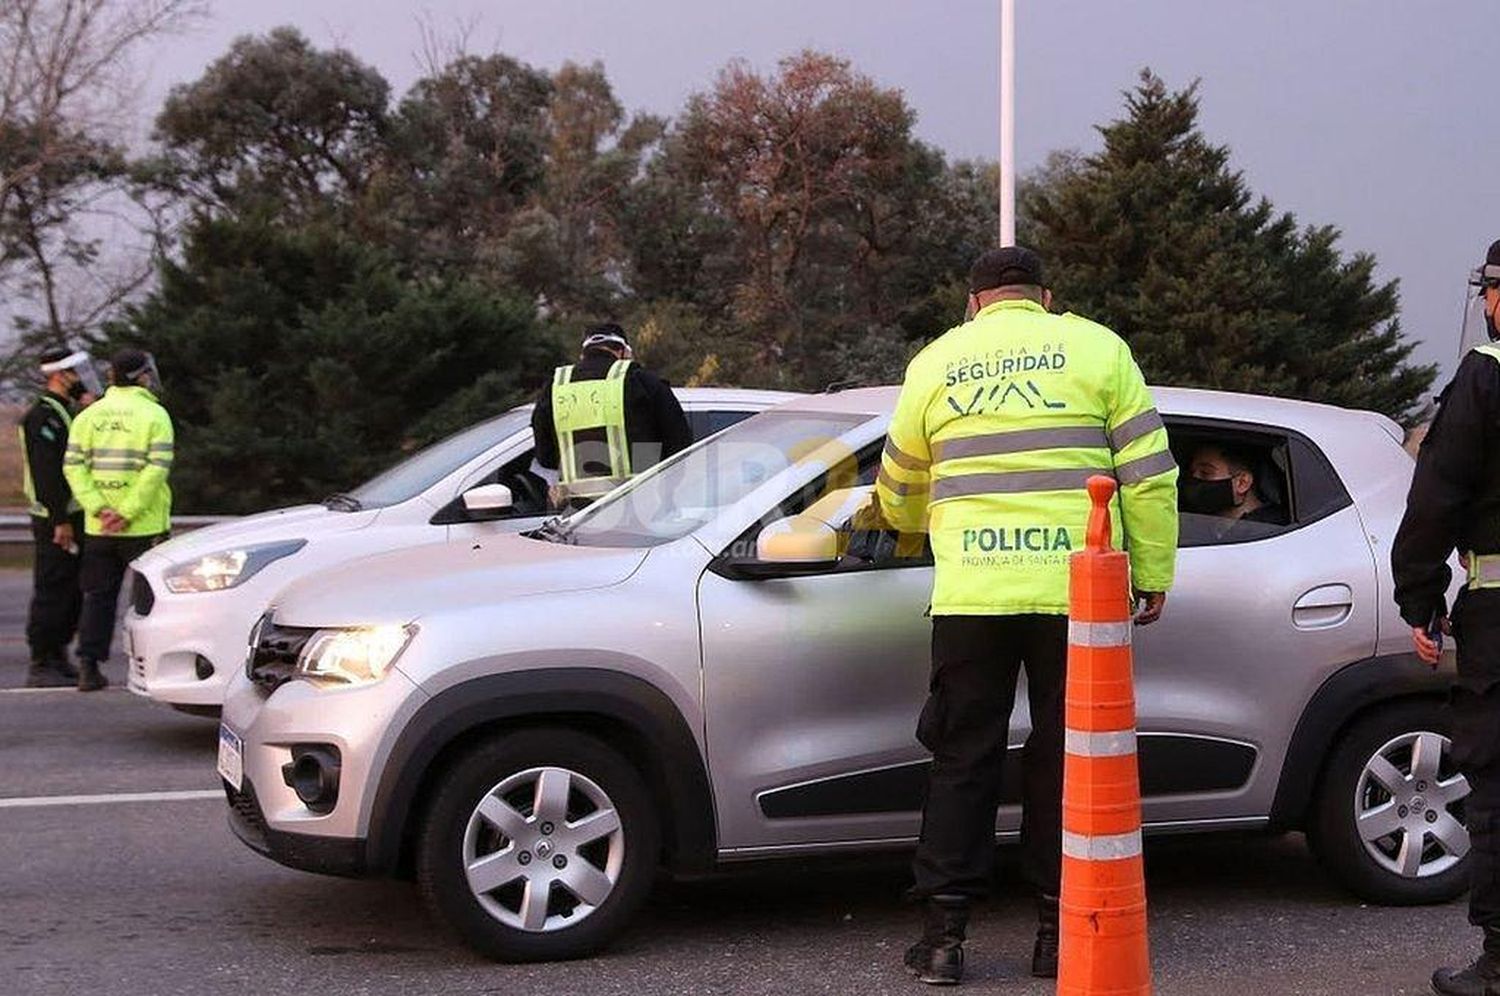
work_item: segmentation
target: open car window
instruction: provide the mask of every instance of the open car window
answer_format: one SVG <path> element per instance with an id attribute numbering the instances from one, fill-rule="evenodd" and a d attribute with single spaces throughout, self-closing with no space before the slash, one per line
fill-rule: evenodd
<path id="1" fill-rule="evenodd" d="M 721 562 L 731 564 L 738 559 L 753 559 L 756 555 L 759 537 L 767 528 L 790 519 L 804 518 L 824 523 L 840 533 L 840 555 L 837 565 L 824 572 L 830 574 L 866 570 L 929 566 L 933 564 L 930 543 L 926 534 L 899 534 L 892 530 L 866 528 L 859 511 L 868 505 L 879 468 L 883 441 L 866 447 L 784 500 L 740 536 L 721 555 Z"/>
<path id="2" fill-rule="evenodd" d="M 1186 417 L 1165 417 L 1172 450 L 1179 467 L 1179 547 L 1225 545 L 1256 541 L 1295 531 L 1349 505 L 1352 501 L 1329 461 L 1312 442 L 1300 434 L 1283 429 L 1246 423 Z M 1203 489 L 1203 482 L 1227 472 L 1251 481 L 1247 495 L 1236 495 L 1234 504 L 1225 504 L 1223 487 Z"/>

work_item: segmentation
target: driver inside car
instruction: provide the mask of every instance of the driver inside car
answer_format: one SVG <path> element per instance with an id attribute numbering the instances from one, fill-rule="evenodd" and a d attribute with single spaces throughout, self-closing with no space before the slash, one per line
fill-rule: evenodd
<path id="1" fill-rule="evenodd" d="M 1203 444 L 1194 449 L 1188 464 L 1188 474 L 1179 481 L 1179 506 L 1184 512 L 1215 516 L 1236 521 L 1283 525 L 1288 521 L 1285 509 L 1278 503 L 1265 499 L 1257 487 L 1256 468 L 1258 462 L 1252 453 L 1235 447 L 1215 444 Z"/>

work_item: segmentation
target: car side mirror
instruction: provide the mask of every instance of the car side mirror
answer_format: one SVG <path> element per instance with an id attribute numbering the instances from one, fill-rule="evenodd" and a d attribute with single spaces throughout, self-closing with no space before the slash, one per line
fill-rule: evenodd
<path id="1" fill-rule="evenodd" d="M 462 497 L 462 504 L 470 520 L 482 521 L 488 519 L 498 518 L 509 512 L 514 506 L 514 499 L 512 491 L 507 485 L 495 483 L 478 486 L 464 493 Z"/>
<path id="2" fill-rule="evenodd" d="M 822 573 L 835 568 L 840 560 L 840 535 L 833 527 L 822 521 L 804 514 L 787 517 L 770 523 L 762 529 L 756 540 L 754 559 L 740 560 L 732 565 L 734 571 L 743 578 L 766 579 Z"/>

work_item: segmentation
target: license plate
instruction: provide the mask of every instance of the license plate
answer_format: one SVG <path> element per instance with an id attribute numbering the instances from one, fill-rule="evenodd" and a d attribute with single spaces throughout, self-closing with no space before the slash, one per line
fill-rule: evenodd
<path id="1" fill-rule="evenodd" d="M 219 731 L 219 740 L 217 770 L 221 777 L 237 791 L 241 791 L 243 778 L 243 742 L 241 737 L 222 724 Z"/>

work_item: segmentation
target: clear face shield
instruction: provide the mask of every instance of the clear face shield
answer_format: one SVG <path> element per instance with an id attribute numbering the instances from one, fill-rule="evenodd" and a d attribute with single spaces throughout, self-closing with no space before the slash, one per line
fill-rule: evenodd
<path id="1" fill-rule="evenodd" d="M 161 393 L 162 383 L 154 355 L 148 352 L 144 354 L 144 362 L 139 366 L 131 370 L 121 371 L 114 371 L 114 384 L 125 386 L 137 386 L 144 387 L 155 393 Z"/>
<path id="2" fill-rule="evenodd" d="M 1500 264 L 1490 264 L 1471 271 L 1466 294 L 1460 356 L 1465 355 L 1475 347 L 1489 343 L 1495 338 L 1486 315 L 1487 307 L 1486 290 L 1500 290 Z"/>
<path id="3" fill-rule="evenodd" d="M 61 372 L 70 372 L 77 376 L 84 392 L 97 398 L 103 393 L 104 387 L 99 371 L 88 351 L 79 350 L 55 362 L 41 365 L 41 372 L 49 378 L 54 374 Z"/>

